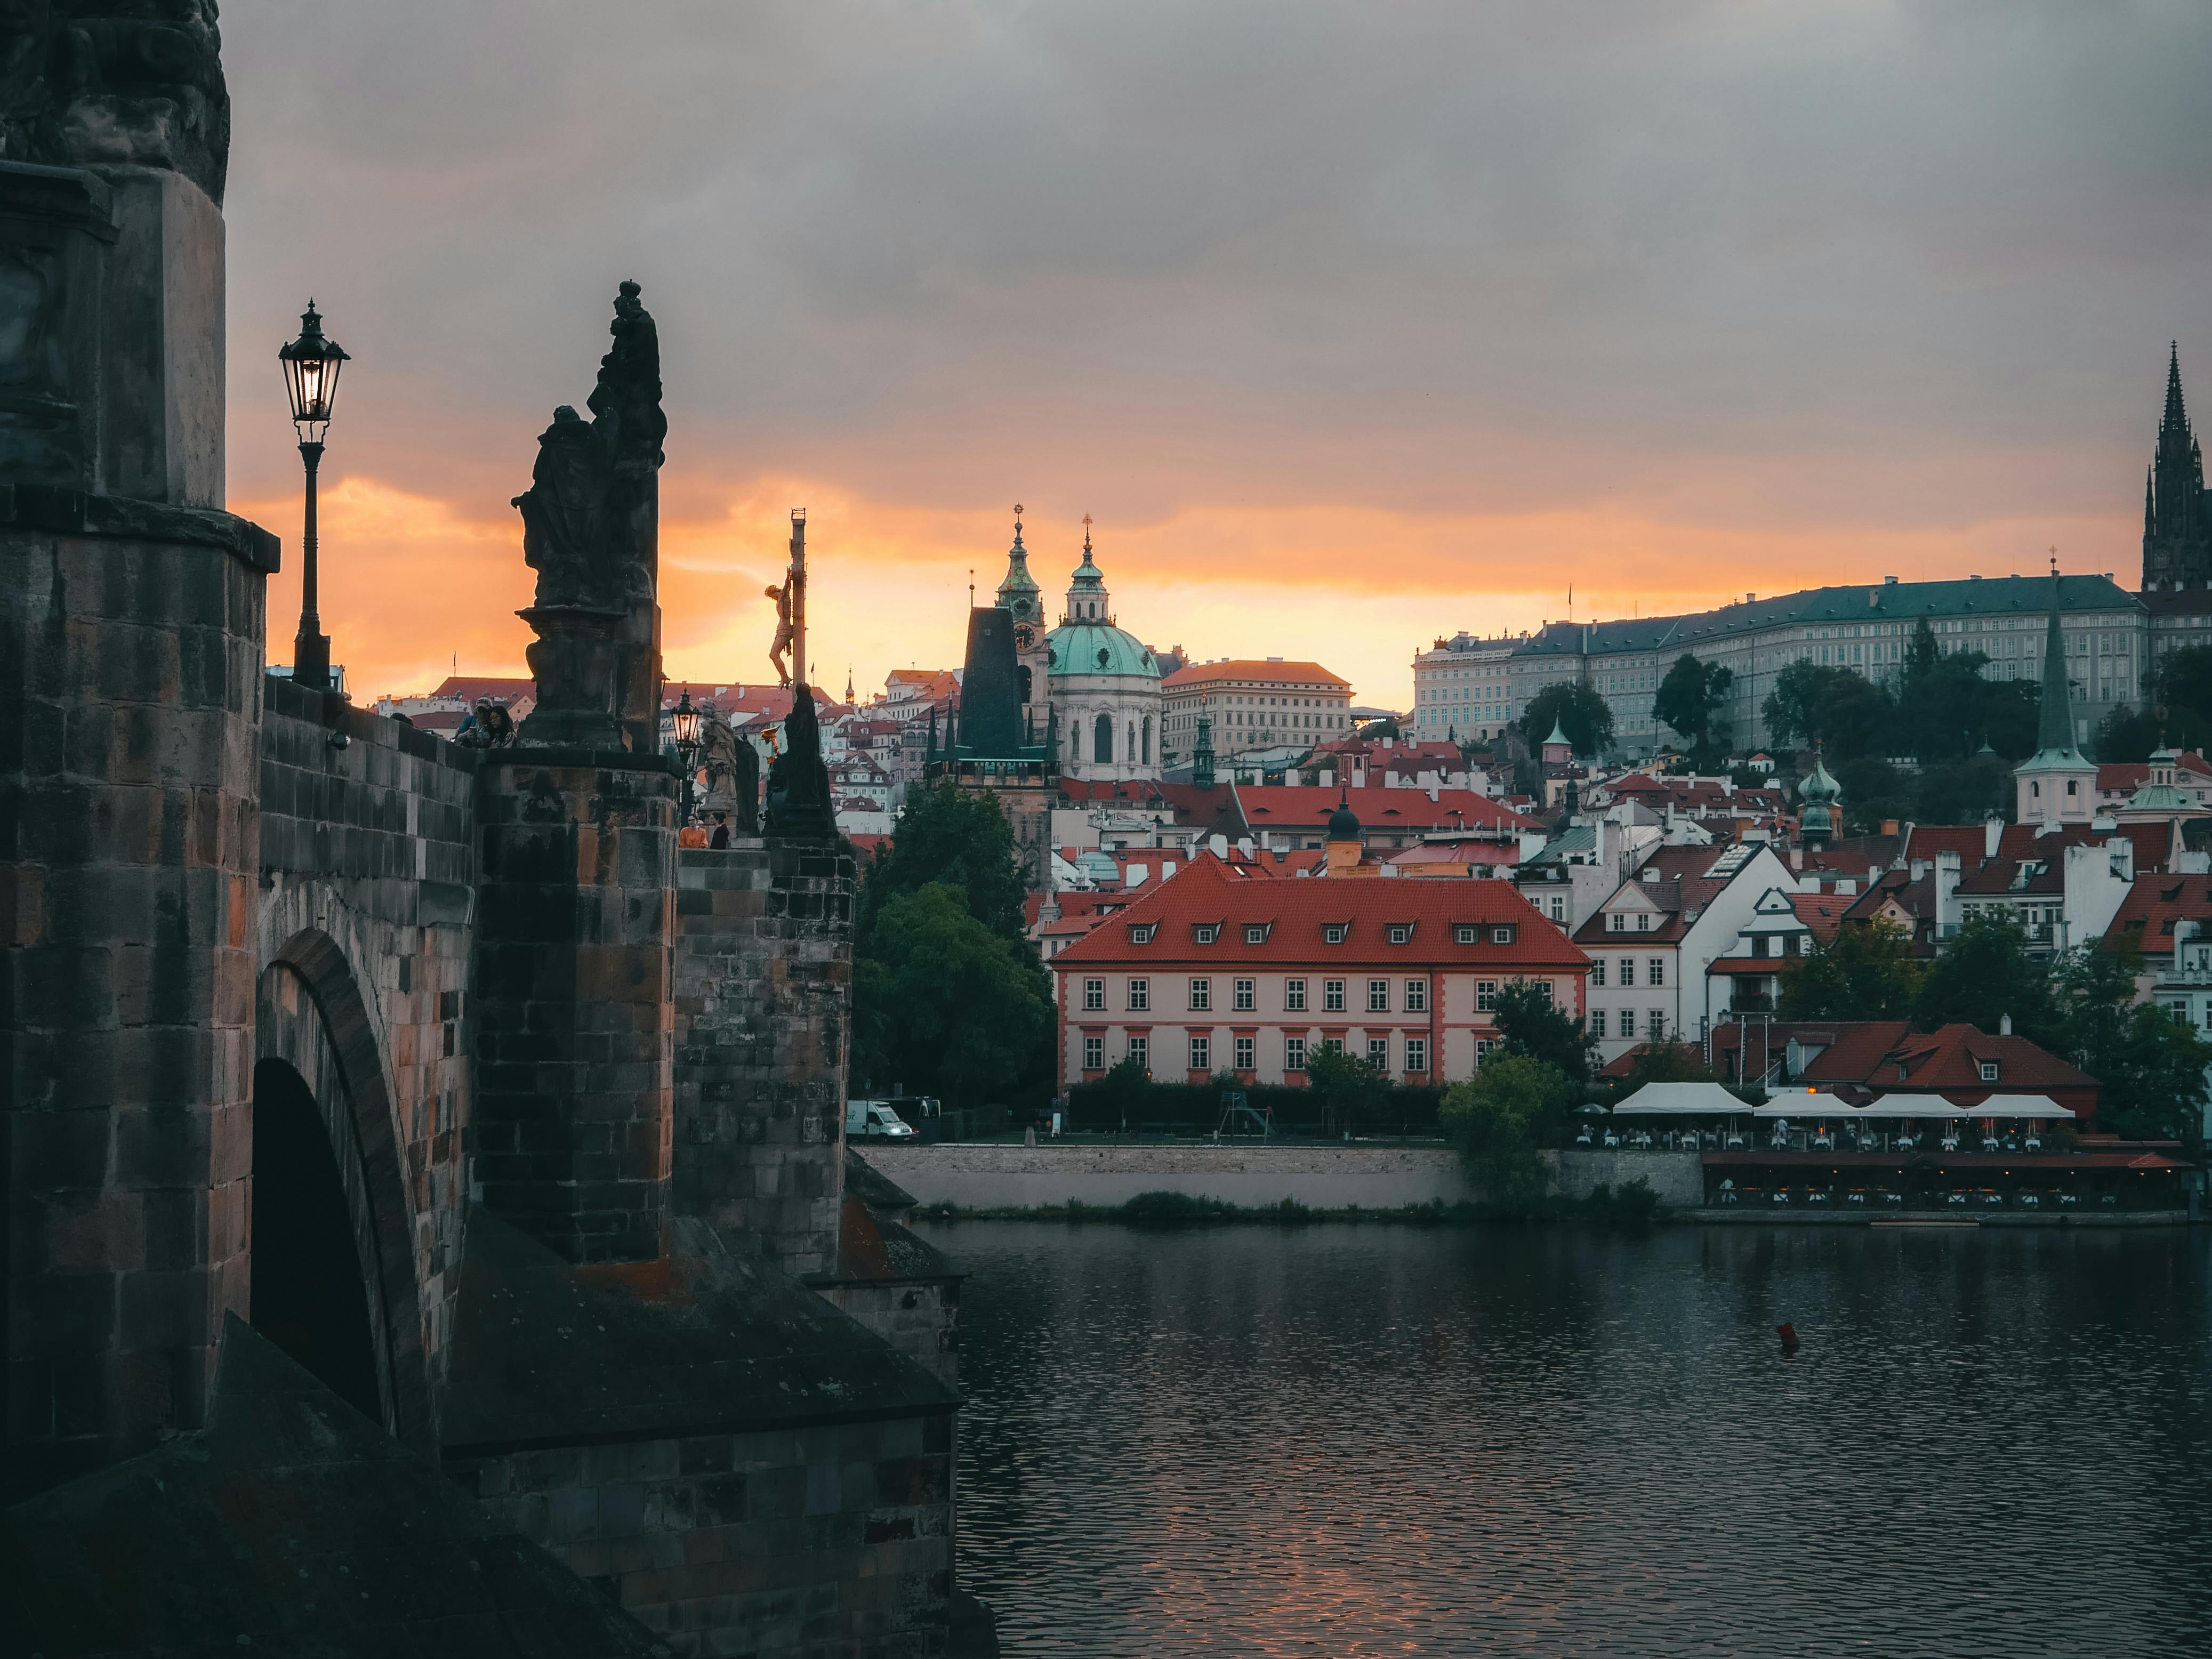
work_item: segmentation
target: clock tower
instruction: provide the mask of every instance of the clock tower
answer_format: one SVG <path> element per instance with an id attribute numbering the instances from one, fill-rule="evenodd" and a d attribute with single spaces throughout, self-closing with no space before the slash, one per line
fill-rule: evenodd
<path id="1" fill-rule="evenodd" d="M 1008 556 L 1008 569 L 997 591 L 997 608 L 1008 611 L 1013 618 L 1012 634 L 1018 678 L 1021 683 L 1024 728 L 1042 735 L 1048 725 L 1048 653 L 1040 591 L 1029 569 L 1023 538 L 1022 506 L 1016 503 L 1013 540 Z"/>

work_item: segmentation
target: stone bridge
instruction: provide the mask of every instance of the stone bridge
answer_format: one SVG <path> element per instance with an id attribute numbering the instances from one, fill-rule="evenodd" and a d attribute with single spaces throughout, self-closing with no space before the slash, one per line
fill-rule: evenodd
<path id="1" fill-rule="evenodd" d="M 592 1651 L 942 1653 L 951 1621 L 954 1274 L 843 1185 L 854 860 L 836 838 L 743 838 L 726 850 L 677 849 L 678 780 L 659 756 L 623 749 L 463 749 L 266 671 L 265 593 L 276 538 L 221 509 L 222 385 L 204 349 L 222 314 L 221 218 L 196 184 L 173 173 L 0 165 L 0 258 L 45 274 L 31 332 L 46 403 L 0 394 L 0 1184 L 7 1198 L 3 1601 L 28 1609 L 46 1653 L 86 1650 L 74 1624 L 100 1603 L 109 1648 L 198 1646 L 175 1597 L 103 1601 L 90 1540 L 152 1539 L 162 1502 L 114 1485 L 191 1443 L 273 1484 L 290 1440 L 253 1413 L 334 1394 L 474 1502 L 457 1524 L 546 1552 L 635 1620 Z M 174 1524 L 154 1543 L 172 1573 L 267 1583 L 280 1542 Z M 152 299 L 189 345 L 131 321 Z M 242 1620 L 297 1613 L 240 1590 Z M 921 1294 L 939 1315 L 917 1341 Z"/>

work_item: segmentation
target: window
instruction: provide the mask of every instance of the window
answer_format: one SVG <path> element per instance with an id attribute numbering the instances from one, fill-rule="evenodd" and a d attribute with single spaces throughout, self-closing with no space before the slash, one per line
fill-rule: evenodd
<path id="1" fill-rule="evenodd" d="M 1494 945 L 1510 945 L 1514 942 L 1516 932 L 1516 926 L 1513 924 L 1502 924 L 1492 927 L 1490 930 L 1490 940 Z"/>
<path id="2" fill-rule="evenodd" d="M 1391 924 L 1388 930 L 1389 943 L 1395 945 L 1404 945 L 1409 942 L 1413 929 L 1410 924 Z"/>
<path id="3" fill-rule="evenodd" d="M 1591 972 L 1589 982 L 1593 987 L 1602 988 L 1607 983 L 1606 959 L 1594 957 L 1591 960 Z"/>
<path id="4" fill-rule="evenodd" d="M 1427 982 L 1425 979 L 1413 978 L 1405 981 L 1405 1006 L 1407 1012 L 1425 1012 L 1427 1009 Z"/>
<path id="5" fill-rule="evenodd" d="M 1608 913 L 1607 919 L 1607 931 L 1625 931 L 1626 927 L 1626 917 L 1621 912 Z"/>
<path id="6" fill-rule="evenodd" d="M 1654 987 L 1662 987 L 1665 982 L 1665 964 L 1663 957 L 1651 957 L 1647 960 L 1646 969 L 1646 983 Z"/>
<path id="7" fill-rule="evenodd" d="M 1476 1060 L 1478 1067 L 1481 1066 L 1489 1054 L 1497 1045 L 1497 1039 L 1478 1038 L 1476 1044 Z"/>
<path id="8" fill-rule="evenodd" d="M 1209 979 L 1200 977 L 1189 980 L 1189 1008 L 1194 1011 L 1210 1011 L 1211 982 Z"/>
<path id="9" fill-rule="evenodd" d="M 1619 959 L 1619 969 L 1618 983 L 1622 987 L 1632 987 L 1636 982 L 1635 960 L 1632 957 L 1625 957 Z"/>
<path id="10" fill-rule="evenodd" d="M 1368 1011 L 1372 1012 L 1388 1012 L 1389 1007 L 1389 981 L 1385 979 L 1370 979 L 1368 983 Z"/>
<path id="11" fill-rule="evenodd" d="M 1324 942 L 1333 945 L 1344 943 L 1349 925 L 1342 923 L 1323 925 Z"/>
<path id="12" fill-rule="evenodd" d="M 1994 1082 L 1999 1080 L 1999 1062 L 1993 1060 L 1984 1060 L 1980 1062 L 1979 1073 L 1981 1080 L 1986 1082 Z"/>
<path id="13" fill-rule="evenodd" d="M 1345 995 L 1346 981 L 1340 979 L 1325 979 L 1324 983 L 1324 1012 L 1339 1012 L 1345 1011 Z"/>
<path id="14" fill-rule="evenodd" d="M 1287 1072 L 1303 1072 L 1306 1066 L 1306 1040 L 1297 1036 L 1285 1038 L 1285 1066 Z"/>
<path id="15" fill-rule="evenodd" d="M 1129 1011 L 1146 1011 L 1149 1006 L 1149 994 L 1148 980 L 1142 978 L 1132 978 L 1127 981 L 1127 1006 Z"/>
<path id="16" fill-rule="evenodd" d="M 1285 1010 L 1290 1012 L 1301 1012 L 1306 1009 L 1306 981 L 1303 979 L 1289 979 L 1285 983 Z"/>
<path id="17" fill-rule="evenodd" d="M 1634 1009 L 1624 1008 L 1620 1011 L 1620 1034 L 1622 1039 L 1632 1039 L 1636 1034 L 1636 1018 Z"/>
<path id="18" fill-rule="evenodd" d="M 1589 1017 L 1589 1029 L 1592 1037 L 1603 1040 L 1607 1034 L 1607 1011 L 1601 1009 L 1592 1009 Z"/>
<path id="19" fill-rule="evenodd" d="M 1194 942 L 1199 945 L 1210 945 L 1215 942 L 1219 930 L 1218 924 L 1197 924 L 1194 928 Z"/>
<path id="20" fill-rule="evenodd" d="M 1157 924 L 1137 924 L 1129 927 L 1132 944 L 1146 945 L 1152 942 Z"/>
<path id="21" fill-rule="evenodd" d="M 1240 1072 L 1249 1072 L 1255 1069 L 1255 1039 L 1249 1036 L 1241 1036 L 1234 1038 L 1234 1067 Z"/>
<path id="22" fill-rule="evenodd" d="M 1563 922 L 1565 919 L 1565 901 L 1564 896 L 1553 895 L 1549 896 L 1549 909 L 1550 918 L 1555 922 Z"/>
<path id="23" fill-rule="evenodd" d="M 1233 983 L 1233 1006 L 1237 1012 L 1253 1011 L 1255 1005 L 1255 981 L 1249 978 L 1238 978 Z"/>
<path id="24" fill-rule="evenodd" d="M 1385 1073 L 1389 1072 L 1389 1045 L 1388 1038 L 1370 1036 L 1367 1046 L 1367 1058 L 1370 1065 L 1377 1070 Z"/>
<path id="25" fill-rule="evenodd" d="M 1188 1040 L 1188 1069 L 1194 1072 L 1206 1072 L 1211 1070 L 1210 1052 L 1210 1036 L 1193 1034 Z"/>
<path id="26" fill-rule="evenodd" d="M 1638 931 L 1650 931 L 1655 917 L 1649 912 L 1639 914 L 1638 920 Z"/>
<path id="27" fill-rule="evenodd" d="M 1476 1008 L 1478 1012 L 1492 1012 L 1495 1009 L 1498 984 L 1496 981 L 1480 980 L 1476 982 Z"/>
<path id="28" fill-rule="evenodd" d="M 1146 1071 L 1149 1073 L 1149 1040 L 1146 1035 L 1131 1035 L 1127 1040 L 1127 1057 Z"/>
<path id="29" fill-rule="evenodd" d="M 1244 943 L 1249 945 L 1256 945 L 1265 943 L 1269 927 L 1265 924 L 1247 924 L 1244 928 Z"/>
<path id="30" fill-rule="evenodd" d="M 1343 1042 L 1340 1036 L 1325 1036 L 1322 1041 L 1322 1048 L 1330 1052 L 1341 1054 L 1344 1051 Z"/>
<path id="31" fill-rule="evenodd" d="M 1086 1036 L 1083 1041 L 1083 1066 L 1085 1070 L 1093 1071 L 1103 1070 L 1104 1064 L 1103 1051 L 1104 1041 L 1102 1036 Z"/>
<path id="32" fill-rule="evenodd" d="M 1425 1037 L 1407 1037 L 1406 1044 L 1406 1068 L 1408 1073 L 1425 1073 L 1428 1071 Z"/>
<path id="33" fill-rule="evenodd" d="M 1473 945 L 1478 941 L 1478 929 L 1474 924 L 1455 924 L 1454 930 L 1455 943 L 1461 945 Z"/>
<path id="34" fill-rule="evenodd" d="M 1084 982 L 1084 1008 L 1087 1011 L 1103 1011 L 1105 1006 L 1104 981 L 1103 978 L 1087 978 Z"/>

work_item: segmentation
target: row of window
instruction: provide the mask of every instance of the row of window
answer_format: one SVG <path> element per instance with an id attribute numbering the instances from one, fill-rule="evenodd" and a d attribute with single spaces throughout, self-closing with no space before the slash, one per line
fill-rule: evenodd
<path id="1" fill-rule="evenodd" d="M 1616 959 L 1613 983 L 1623 988 L 1632 987 L 1637 983 L 1636 958 L 1624 955 Z M 1666 958 L 1659 956 L 1647 958 L 1644 983 L 1656 988 L 1666 983 Z M 1593 956 L 1589 983 L 1595 988 L 1606 987 L 1608 982 L 1608 958 Z"/>
<path id="2" fill-rule="evenodd" d="M 1215 1060 L 1211 1036 L 1195 1034 L 1188 1039 L 1188 1070 L 1211 1073 Z M 1404 1072 L 1422 1074 L 1428 1071 L 1428 1040 L 1419 1036 L 1403 1038 Z M 1255 1039 L 1249 1035 L 1234 1037 L 1231 1050 L 1231 1069 L 1241 1073 L 1255 1071 Z M 1293 1036 L 1284 1038 L 1284 1069 L 1289 1073 L 1306 1070 L 1309 1049 L 1306 1037 Z M 1388 1036 L 1370 1037 L 1365 1046 L 1369 1064 L 1385 1073 L 1391 1071 L 1391 1040 Z M 1084 1038 L 1083 1068 L 1093 1072 L 1105 1069 L 1104 1037 L 1089 1035 Z M 1125 1058 L 1148 1070 L 1151 1065 L 1149 1037 L 1136 1033 L 1127 1037 Z M 1338 1039 L 1325 1039 L 1322 1046 L 1340 1051 L 1343 1045 Z"/>
<path id="3" fill-rule="evenodd" d="M 1499 945 L 1511 945 L 1517 939 L 1517 923 L 1501 923 L 1487 925 L 1488 942 Z M 1455 923 L 1453 929 L 1455 944 L 1464 945 L 1481 943 L 1485 929 L 1482 924 Z M 1416 923 L 1387 923 L 1384 931 L 1388 944 L 1403 945 L 1413 942 Z M 1345 944 L 1349 937 L 1351 923 L 1340 922 L 1322 924 L 1322 942 L 1331 945 Z M 1272 922 L 1243 924 L 1243 941 L 1248 946 L 1265 944 L 1272 928 Z M 1221 923 L 1200 923 L 1193 925 L 1192 938 L 1196 945 L 1212 945 L 1218 940 Z M 1131 924 L 1129 933 L 1132 944 L 1147 945 L 1156 938 L 1158 922 Z M 1563 899 L 1555 903 L 1563 908 Z"/>
<path id="4" fill-rule="evenodd" d="M 1613 1026 L 1621 1039 L 1638 1038 L 1638 1011 L 1631 1007 L 1611 1011 Z M 1664 1040 L 1667 1025 L 1667 1014 L 1663 1009 L 1652 1009 L 1648 1012 L 1642 1035 L 1647 1041 L 1660 1042 Z M 1589 1031 L 1593 1037 L 1604 1041 L 1608 1036 L 1608 1010 L 1593 1008 L 1589 1015 Z"/>
<path id="5" fill-rule="evenodd" d="M 1402 1012 L 1427 1012 L 1429 984 L 1424 977 L 1404 980 Z M 1124 1007 L 1132 1012 L 1150 1010 L 1150 978 L 1135 976 L 1126 981 Z M 1202 1012 L 1212 1009 L 1213 981 L 1205 976 L 1188 980 L 1188 1009 Z M 1373 977 L 1366 981 L 1367 1012 L 1391 1012 L 1390 980 Z M 1322 980 L 1322 1011 L 1345 1012 L 1348 981 L 1339 977 Z M 1299 977 L 1284 981 L 1285 1011 L 1301 1012 L 1308 1008 L 1308 980 Z M 1250 977 L 1232 980 L 1232 1008 L 1246 1012 L 1255 1008 L 1256 981 Z M 1102 977 L 1085 979 L 1083 1007 L 1085 1012 L 1101 1012 L 1106 1008 L 1106 981 Z M 1495 997 L 1495 981 L 1478 981 L 1478 993 Z"/>

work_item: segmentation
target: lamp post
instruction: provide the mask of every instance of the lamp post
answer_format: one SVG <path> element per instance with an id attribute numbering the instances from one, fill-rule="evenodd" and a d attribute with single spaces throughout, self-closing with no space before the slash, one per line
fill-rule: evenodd
<path id="1" fill-rule="evenodd" d="M 686 687 L 672 715 L 674 740 L 683 772 L 682 813 L 679 828 L 689 825 L 692 813 L 696 757 L 697 752 L 701 714 L 692 707 Z"/>
<path id="2" fill-rule="evenodd" d="M 302 609 L 295 645 L 294 683 L 320 690 L 330 690 L 329 638 L 320 631 L 318 605 L 317 472 L 332 412 L 338 375 L 348 354 L 322 334 L 321 319 L 311 299 L 298 339 L 282 347 L 279 354 L 305 471 L 306 483 L 302 574 Z"/>

